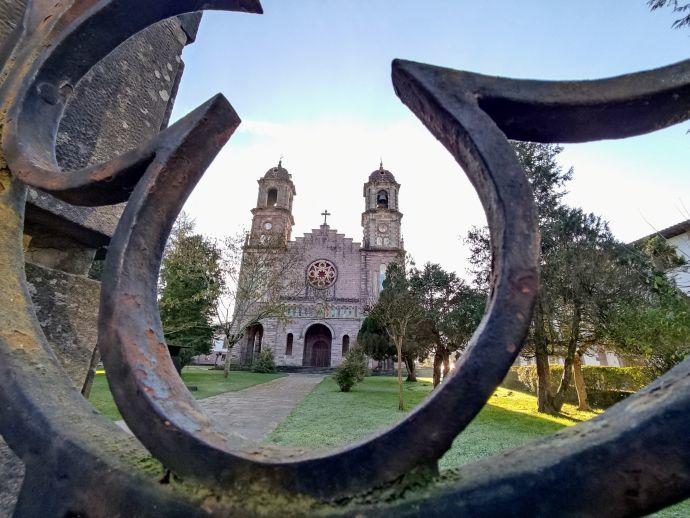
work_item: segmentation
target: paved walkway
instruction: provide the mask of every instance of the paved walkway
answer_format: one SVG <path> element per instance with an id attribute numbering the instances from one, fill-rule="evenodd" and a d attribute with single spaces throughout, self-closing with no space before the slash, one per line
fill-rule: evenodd
<path id="1" fill-rule="evenodd" d="M 285 419 L 293 409 L 325 376 L 316 374 L 289 374 L 288 376 L 280 378 L 239 391 L 225 393 L 198 400 L 197 402 L 213 422 L 218 430 L 225 434 L 234 448 L 249 447 L 262 443 L 281 421 Z M 117 425 L 129 432 L 124 421 L 116 421 Z"/>

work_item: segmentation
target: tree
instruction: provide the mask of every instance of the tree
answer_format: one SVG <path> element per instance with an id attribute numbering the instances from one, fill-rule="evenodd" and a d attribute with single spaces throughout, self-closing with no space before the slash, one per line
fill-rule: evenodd
<path id="1" fill-rule="evenodd" d="M 565 392 L 573 382 L 578 394 L 579 409 L 585 410 L 589 408 L 586 389 L 581 371 L 582 358 L 590 347 L 596 344 L 633 353 L 646 358 L 649 364 L 658 362 L 665 371 L 679 361 L 688 351 L 689 325 L 687 299 L 658 268 L 678 264 L 678 258 L 670 247 L 657 244 L 645 251 L 619 242 L 611 235 L 605 222 L 594 215 L 563 206 L 554 228 L 548 232 L 560 237 L 560 243 L 550 249 L 543 266 L 543 300 L 547 300 L 547 309 L 544 314 L 547 337 L 552 352 L 564 357 L 564 369 L 559 385 L 549 402 L 552 411 L 560 411 L 565 398 Z"/>
<path id="2" fill-rule="evenodd" d="M 384 325 L 373 314 L 369 314 L 365 318 L 358 333 L 357 340 L 357 344 L 362 347 L 367 356 L 379 362 L 395 357 L 396 349 L 387 332 Z"/>
<path id="3" fill-rule="evenodd" d="M 423 317 L 409 327 L 407 335 L 403 344 L 402 359 L 406 366 L 407 374 L 406 382 L 417 382 L 416 371 L 416 366 L 417 362 L 424 361 L 429 355 L 434 345 L 433 322 Z"/>
<path id="4" fill-rule="evenodd" d="M 653 236 L 631 249 L 627 263 L 633 265 L 632 269 L 639 278 L 641 288 L 631 297 L 621 303 L 612 315 L 609 332 L 612 341 L 622 350 L 646 358 L 647 364 L 660 374 L 665 372 L 684 359 L 690 352 L 690 298 L 678 289 L 670 272 L 685 271 L 688 265 L 661 236 Z"/>
<path id="5" fill-rule="evenodd" d="M 558 242 L 558 236 L 545 230 L 554 226 L 554 222 L 558 217 L 562 198 L 566 193 L 564 185 L 572 176 L 572 168 L 566 171 L 557 163 L 556 158 L 563 148 L 556 145 L 525 142 L 512 142 L 517 157 L 524 170 L 534 194 L 539 226 L 542 232 L 541 243 L 542 270 L 544 266 L 544 258 Z M 549 385 L 549 346 L 546 327 L 548 302 L 545 298 L 545 278 L 542 272 L 541 286 L 536 298 L 531 330 L 523 353 L 533 355 L 536 361 L 538 384 L 537 394 L 538 408 L 540 412 L 553 411 L 551 404 L 552 395 Z M 469 245 L 471 269 L 478 289 L 488 292 L 492 262 L 490 240 L 488 228 L 472 228 L 464 241 Z"/>
<path id="6" fill-rule="evenodd" d="M 424 316 L 424 312 L 417 298 L 411 289 L 405 266 L 394 261 L 388 265 L 382 291 L 377 302 L 371 310 L 371 315 L 381 323 L 396 348 L 399 392 L 399 410 L 404 410 L 404 402 L 402 372 L 403 352 L 404 345 L 410 331 L 419 325 Z"/>
<path id="7" fill-rule="evenodd" d="M 222 249 L 223 290 L 215 305 L 215 317 L 218 331 L 224 336 L 227 352 L 223 375 L 228 376 L 231 365 L 231 350 L 244 336 L 248 328 L 264 319 L 273 318 L 283 322 L 289 322 L 288 310 L 291 298 L 298 296 L 305 289 L 300 267 L 303 257 L 303 249 L 294 243 L 287 244 L 283 235 L 275 233 L 264 234 L 260 242 L 250 245 L 246 234 L 239 234 L 225 238 Z"/>
<path id="8" fill-rule="evenodd" d="M 376 319 L 375 315 L 369 314 L 363 322 L 358 334 L 357 342 L 367 356 L 380 362 L 397 357 L 397 350 L 384 325 Z M 416 326 L 410 326 L 403 343 L 402 359 L 406 366 L 407 372 L 406 382 L 417 382 L 415 362 L 425 359 L 429 353 L 429 340 L 428 321 L 421 320 Z"/>
<path id="9" fill-rule="evenodd" d="M 616 241 L 602 218 L 562 204 L 563 184 L 571 177 L 571 171 L 564 173 L 554 160 L 561 148 L 537 144 L 514 143 L 516 152 L 535 194 L 541 237 L 541 282 L 529 334 L 522 355 L 536 358 L 538 410 L 542 412 L 560 412 L 566 392 L 574 382 L 581 410 L 589 407 L 581 368 L 582 358 L 593 344 L 597 344 L 645 355 L 667 368 L 687 353 L 687 337 L 690 333 L 686 300 L 659 269 L 678 266 L 678 259 L 668 245 L 654 240 L 641 250 Z M 489 274 L 490 246 L 487 229 L 473 229 L 466 239 L 470 245 L 475 283 L 485 289 Z M 549 384 L 549 355 L 563 356 L 564 370 L 558 386 L 554 391 Z"/>
<path id="10" fill-rule="evenodd" d="M 220 264 L 220 252 L 214 242 L 194 232 L 194 224 L 182 213 L 172 232 L 162 260 L 159 284 L 159 309 L 165 337 L 168 344 L 183 347 L 180 357 L 182 366 L 186 365 L 193 356 L 210 353 L 214 329 L 212 321 L 215 303 L 223 287 L 223 282 Z"/>
<path id="11" fill-rule="evenodd" d="M 679 0 L 648 0 L 648 4 L 652 11 L 666 7 L 670 7 L 674 13 L 684 13 L 682 17 L 675 20 L 673 24 L 673 28 L 680 28 L 690 26 L 690 2 L 679 2 Z"/>
<path id="12" fill-rule="evenodd" d="M 462 282 L 458 287 L 451 301 L 451 311 L 441 319 L 439 327 L 441 334 L 447 337 L 449 344 L 448 351 L 456 351 L 456 358 L 460 351 L 464 351 L 480 323 L 485 311 L 487 296 L 483 291 L 473 288 Z M 447 355 L 444 359 L 444 378 L 448 374 Z"/>
<path id="13" fill-rule="evenodd" d="M 543 278 L 542 297 L 545 309 L 542 313 L 544 327 L 551 351 L 564 358 L 564 367 L 560 382 L 554 394 L 547 394 L 548 405 L 552 411 L 559 413 L 565 400 L 566 392 L 574 381 L 577 390 L 581 409 L 588 409 L 586 390 L 581 372 L 581 359 L 592 344 L 606 342 L 607 320 L 611 311 L 620 300 L 629 295 L 634 283 L 630 283 L 620 268 L 620 247 L 611 234 L 606 223 L 594 215 L 585 213 L 581 210 L 562 206 L 548 228 L 543 229 L 551 238 L 557 237 L 543 258 L 542 274 Z"/>
<path id="14" fill-rule="evenodd" d="M 486 295 L 479 290 L 470 287 L 453 272 L 447 272 L 438 264 L 426 263 L 421 270 L 413 268 L 411 272 L 410 281 L 411 288 L 419 299 L 425 315 L 417 329 L 417 342 L 421 344 L 431 344 L 434 352 L 433 379 L 435 388 L 450 372 L 450 354 L 464 349 L 479 323 L 484 311 Z M 425 357 L 428 353 L 428 347 L 424 349 Z"/>
<path id="15" fill-rule="evenodd" d="M 645 357 L 648 365 L 660 374 L 668 370 L 688 356 L 690 351 L 690 299 L 681 292 L 670 285 L 659 288 L 646 304 L 627 304 L 621 308 L 618 318 L 614 324 L 614 337 L 622 350 Z"/>

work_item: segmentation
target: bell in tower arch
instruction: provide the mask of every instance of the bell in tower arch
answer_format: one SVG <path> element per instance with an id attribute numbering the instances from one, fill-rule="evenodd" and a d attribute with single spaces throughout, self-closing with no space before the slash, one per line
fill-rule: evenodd
<path id="1" fill-rule="evenodd" d="M 388 196 L 388 192 L 385 190 L 380 190 L 377 194 L 377 208 L 381 208 L 388 209 L 389 207 Z"/>

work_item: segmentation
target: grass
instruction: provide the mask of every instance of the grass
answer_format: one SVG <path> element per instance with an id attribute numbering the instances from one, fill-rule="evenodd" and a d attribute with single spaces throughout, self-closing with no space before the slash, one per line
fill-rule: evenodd
<path id="1" fill-rule="evenodd" d="M 347 393 L 340 392 L 335 382 L 329 377 L 318 385 L 269 436 L 269 442 L 285 446 L 316 448 L 327 448 L 339 446 L 361 439 L 400 420 L 404 415 L 397 410 L 397 379 L 389 377 L 370 377 Z M 597 413 L 577 411 L 576 406 L 565 404 L 560 417 L 536 413 L 536 398 L 532 395 L 512 390 L 500 388 L 492 396 L 488 403 L 462 434 L 456 439 L 452 447 L 440 461 L 440 469 L 448 469 L 514 448 L 535 439 L 594 417 Z M 405 400 L 407 409 L 413 408 L 428 396 L 432 388 L 430 381 L 422 379 L 418 383 L 405 383 Z M 690 499 L 653 515 L 665 518 L 690 517 Z"/>
<path id="2" fill-rule="evenodd" d="M 318 448 L 333 447 L 349 443 L 362 438 L 400 419 L 401 415 L 397 410 L 397 383 L 395 378 L 383 377 L 370 377 L 347 393 L 340 392 L 336 383 L 331 377 L 327 377 L 317 386 L 269 436 L 269 441 L 279 445 Z M 426 398 L 432 387 L 431 382 L 405 383 L 405 395 L 406 407 L 414 406 Z"/>
<path id="3" fill-rule="evenodd" d="M 402 413 L 397 410 L 397 380 L 390 377 L 370 377 L 347 393 L 341 393 L 332 378 L 327 378 L 316 387 L 275 430 L 268 439 L 278 445 L 317 448 L 325 448 L 343 445 L 363 438 L 402 419 Z M 573 405 L 564 405 L 563 416 L 537 415 L 535 398 L 531 395 L 500 388 L 491 398 L 487 406 L 472 423 L 442 460 L 442 467 L 452 467 L 517 446 L 531 439 L 554 432 L 561 428 L 594 417 L 595 413 L 577 411 Z M 405 403 L 407 409 L 411 409 L 425 399 L 432 390 L 432 383 L 422 378 L 418 383 L 405 383 Z"/>
<path id="4" fill-rule="evenodd" d="M 187 386 L 196 386 L 198 390 L 190 392 L 196 399 L 200 399 L 231 391 L 237 391 L 281 377 L 286 374 L 266 374 L 241 371 L 232 371 L 226 380 L 223 375 L 223 370 L 213 370 L 203 366 L 188 366 L 183 369 L 182 378 Z M 89 400 L 97 410 L 111 419 L 116 420 L 122 419 L 110 392 L 104 371 L 97 371 Z"/>

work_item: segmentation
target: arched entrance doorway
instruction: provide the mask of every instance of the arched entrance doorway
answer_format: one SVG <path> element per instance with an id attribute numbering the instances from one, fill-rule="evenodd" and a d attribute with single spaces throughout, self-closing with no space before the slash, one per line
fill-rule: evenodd
<path id="1" fill-rule="evenodd" d="M 251 365 L 260 352 L 263 335 L 263 328 L 261 324 L 256 324 L 247 328 L 245 335 L 246 339 L 242 363 L 245 365 Z"/>
<path id="2" fill-rule="evenodd" d="M 307 331 L 305 338 L 305 343 L 303 361 L 303 366 L 318 367 L 330 367 L 331 363 L 331 352 L 332 336 L 329 328 L 322 324 L 313 324 Z"/>

